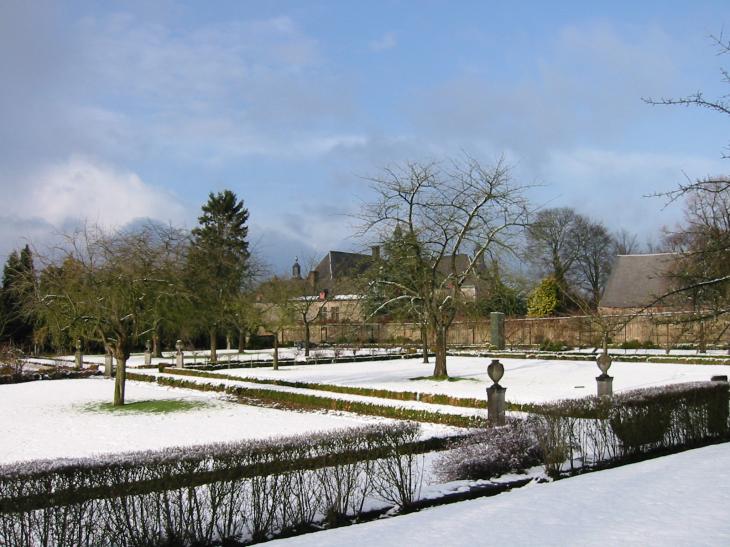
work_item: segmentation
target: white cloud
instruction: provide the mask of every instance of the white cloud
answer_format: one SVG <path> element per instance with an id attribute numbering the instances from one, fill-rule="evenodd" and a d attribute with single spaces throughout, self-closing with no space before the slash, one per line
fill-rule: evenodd
<path id="1" fill-rule="evenodd" d="M 147 184 L 135 173 L 116 169 L 108 165 L 80 156 L 74 156 L 67 161 L 42 168 L 29 177 L 26 191 L 5 196 L 5 201 L 10 204 L 13 213 L 23 218 L 39 218 L 59 228 L 66 222 L 85 219 L 109 227 L 121 226 L 136 219 L 148 217 L 163 221 L 180 222 L 184 216 L 184 209 L 173 195 Z"/>
<path id="2" fill-rule="evenodd" d="M 379 52 L 391 49 L 397 46 L 397 35 L 393 32 L 388 32 L 369 43 L 369 47 L 372 51 Z"/>

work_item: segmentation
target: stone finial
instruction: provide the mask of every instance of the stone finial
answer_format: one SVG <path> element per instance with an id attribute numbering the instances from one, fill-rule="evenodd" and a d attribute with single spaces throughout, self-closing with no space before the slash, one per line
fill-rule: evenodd
<path id="1" fill-rule="evenodd" d="M 495 385 L 499 385 L 499 381 L 500 381 L 504 374 L 504 367 L 502 363 L 498 360 L 494 358 L 490 364 L 487 369 L 488 375 Z"/>
<path id="2" fill-rule="evenodd" d="M 597 364 L 603 375 L 607 375 L 607 373 L 612 363 L 612 359 L 606 350 L 599 355 L 597 359 Z"/>
<path id="3" fill-rule="evenodd" d="M 175 344 L 175 347 L 178 353 L 181 353 L 183 348 L 183 344 L 181 340 L 177 340 Z"/>
<path id="4" fill-rule="evenodd" d="M 77 351 L 81 351 L 81 347 L 82 345 L 81 340 L 80 338 L 76 340 L 76 346 L 75 346 Z"/>
<path id="5" fill-rule="evenodd" d="M 149 339 L 147 339 L 145 343 L 145 348 L 148 353 L 151 349 L 151 343 Z"/>

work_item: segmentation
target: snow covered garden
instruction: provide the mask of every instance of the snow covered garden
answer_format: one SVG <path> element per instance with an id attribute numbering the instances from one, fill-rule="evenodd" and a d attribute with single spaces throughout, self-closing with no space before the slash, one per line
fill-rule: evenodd
<path id="1" fill-rule="evenodd" d="M 201 368 L 190 354 L 185 359 L 196 368 L 175 369 L 169 356 L 145 368 L 143 357 L 131 357 L 124 407 L 109 404 L 115 382 L 99 373 L 88 378 L 0 385 L 0 438 L 0 537 L 5 543 L 74 545 L 80 534 L 93 544 L 111 537 L 123 545 L 136 536 L 150 542 L 169 541 L 244 544 L 417 510 L 415 514 L 290 540 L 297 544 L 335 544 L 380 541 L 387 545 L 440 535 L 422 521 L 445 518 L 454 525 L 444 542 L 463 537 L 462 545 L 476 541 L 471 524 L 475 514 L 495 515 L 514 544 L 594 543 L 591 534 L 630 544 L 629 525 L 613 529 L 603 520 L 580 521 L 579 529 L 552 525 L 553 507 L 590 514 L 604 497 L 638 496 L 657 509 L 646 517 L 662 524 L 665 510 L 675 510 L 681 502 L 671 489 L 707 492 L 700 513 L 712 515 L 730 496 L 726 488 L 707 481 L 708 466 L 702 454 L 728 459 L 723 446 L 696 449 L 697 457 L 688 453 L 554 482 L 554 478 L 570 476 L 572 467 L 589 469 L 606 461 L 630 462 L 654 450 L 672 451 L 717 441 L 717 423 L 727 424 L 727 413 L 717 415 L 713 392 L 728 404 L 726 391 L 709 377 L 730 374 L 730 366 L 653 363 L 613 363 L 615 400 L 638 406 L 632 415 L 592 413 L 595 407 L 581 401 L 595 393 L 597 368 L 591 361 L 503 359 L 508 409 L 566 399 L 576 401 L 564 419 L 559 412 L 534 421 L 521 411 L 507 412 L 514 417 L 497 436 L 476 425 L 486 423 L 487 358 L 449 356 L 450 380 L 431 379 L 431 367 L 414 358 L 319 364 L 288 363 L 277 369 L 236 363 L 227 368 L 224 353 L 217 367 Z M 633 441 L 636 432 L 617 429 L 616 416 L 641 424 L 644 409 L 661 408 L 662 432 L 648 444 Z M 708 517 L 707 538 L 714 544 L 730 532 L 726 526 Z M 612 508 L 610 521 L 633 522 L 629 505 Z M 671 481 L 658 475 L 689 463 L 697 467 Z M 534 515 L 534 525 L 524 529 L 514 518 L 521 511 Z M 568 431 L 570 450 L 548 460 Z M 654 492 L 638 494 L 631 477 L 656 487 Z M 103 363 L 104 356 L 84 356 L 85 368 Z M 93 514 L 108 524 L 91 530 L 86 527 Z M 34 360 L 26 366 L 39 370 L 55 361 Z M 521 487 L 493 498 L 459 501 Z M 638 388 L 657 388 L 637 398 L 631 393 Z M 130 516 L 119 512 L 120 504 L 133 508 Z M 162 511 L 167 526 L 162 526 L 154 511 Z M 448 501 L 457 503 L 441 508 L 428 508 Z M 48 498 L 48 485 L 53 483 L 54 498 Z"/>

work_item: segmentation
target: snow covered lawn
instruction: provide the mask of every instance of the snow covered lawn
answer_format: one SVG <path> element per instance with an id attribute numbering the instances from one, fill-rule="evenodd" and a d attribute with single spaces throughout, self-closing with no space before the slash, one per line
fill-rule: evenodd
<path id="1" fill-rule="evenodd" d="M 174 399 L 203 403 L 199 408 L 169 413 L 103 412 L 87 410 L 96 403 L 111 402 L 114 380 L 92 379 L 43 381 L 0 386 L 0 464 L 22 460 L 85 456 L 177 446 L 287 435 L 357 426 L 373 422 L 375 418 L 327 413 L 297 412 L 253 407 L 226 401 L 214 394 L 162 387 L 152 384 L 128 381 L 126 390 L 127 402 L 147 400 Z"/>
<path id="2" fill-rule="evenodd" d="M 223 374 L 255 378 L 270 378 L 328 384 L 445 394 L 461 397 L 486 398 L 486 388 L 490 383 L 486 371 L 490 359 L 475 357 L 448 357 L 447 362 L 449 374 L 460 381 L 412 380 L 414 378 L 432 375 L 433 364 L 423 364 L 420 359 L 408 359 L 370 362 L 287 366 L 275 371 L 270 368 L 245 368 L 214 371 Z M 507 388 L 507 400 L 520 403 L 541 402 L 564 398 L 573 398 L 596 394 L 595 378 L 600 372 L 595 363 L 584 361 L 561 361 L 514 359 L 499 359 L 505 365 L 505 374 L 500 383 Z M 625 363 L 615 362 L 609 372 L 614 378 L 614 388 L 616 392 L 645 387 L 692 381 L 708 381 L 714 375 L 723 374 L 730 375 L 730 365 L 686 365 L 655 363 Z"/>
<path id="3" fill-rule="evenodd" d="M 408 515 L 276 541 L 276 545 L 316 545 L 320 547 L 350 545 L 376 545 L 380 547 L 414 545 L 472 546 L 571 545 L 730 545 L 730 520 L 726 517 L 730 500 L 730 442 L 542 485 L 536 484 L 493 497 L 457 503 Z"/>

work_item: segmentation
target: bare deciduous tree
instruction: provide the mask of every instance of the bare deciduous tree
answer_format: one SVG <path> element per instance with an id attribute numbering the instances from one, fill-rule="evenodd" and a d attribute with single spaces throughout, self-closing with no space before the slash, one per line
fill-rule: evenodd
<path id="1" fill-rule="evenodd" d="M 423 275 L 375 281 L 395 288 L 394 294 L 383 303 L 382 308 L 408 300 L 423 309 L 435 341 L 436 354 L 434 377 L 447 377 L 446 354 L 447 332 L 460 305 L 465 299 L 462 288 L 467 280 L 472 279 L 486 256 L 498 251 L 514 251 L 516 232 L 527 223 L 527 208 L 521 187 L 512 182 L 510 170 L 502 158 L 491 166 L 484 166 L 469 156 L 443 163 L 408 163 L 398 168 L 386 169 L 382 175 L 371 179 L 371 186 L 377 197 L 362 212 L 362 236 L 376 234 L 378 241 L 383 241 L 393 233 L 398 224 L 407 236 L 418 243 L 414 249 L 414 264 Z"/>
<path id="2" fill-rule="evenodd" d="M 142 228 L 129 231 L 106 232 L 99 228 L 86 228 L 66 236 L 66 246 L 55 249 L 50 255 L 57 258 L 41 258 L 44 267 L 38 279 L 28 279 L 33 284 L 35 297 L 28 305 L 50 325 L 62 332 L 70 332 L 100 343 L 112 351 L 117 362 L 113 405 L 124 405 L 127 360 L 133 347 L 152 332 L 160 309 L 160 301 L 179 298 L 182 294 L 180 273 L 183 262 L 181 240 L 177 231 L 154 225 L 148 225 Z"/>

